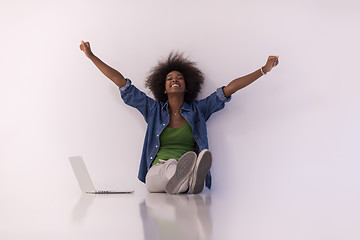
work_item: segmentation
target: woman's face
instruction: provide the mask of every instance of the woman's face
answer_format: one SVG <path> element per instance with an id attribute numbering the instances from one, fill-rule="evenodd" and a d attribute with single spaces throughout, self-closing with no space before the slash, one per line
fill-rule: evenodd
<path id="1" fill-rule="evenodd" d="M 185 81 L 183 76 L 180 72 L 176 71 L 172 71 L 166 76 L 165 87 L 166 94 L 180 93 L 185 94 L 186 88 Z"/>

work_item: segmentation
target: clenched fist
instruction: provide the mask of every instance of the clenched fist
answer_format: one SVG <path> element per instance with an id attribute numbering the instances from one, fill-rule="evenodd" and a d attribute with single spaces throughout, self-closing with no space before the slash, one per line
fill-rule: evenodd
<path id="1" fill-rule="evenodd" d="M 90 47 L 90 43 L 88 42 L 84 42 L 82 39 L 81 43 L 80 48 L 85 54 L 89 59 L 92 55 L 93 57 L 93 54 Z"/>
<path id="2" fill-rule="evenodd" d="M 278 65 L 279 61 L 279 56 L 269 56 L 267 61 L 264 67 L 263 66 L 263 70 L 265 74 L 271 71 L 272 69 L 273 68 Z"/>

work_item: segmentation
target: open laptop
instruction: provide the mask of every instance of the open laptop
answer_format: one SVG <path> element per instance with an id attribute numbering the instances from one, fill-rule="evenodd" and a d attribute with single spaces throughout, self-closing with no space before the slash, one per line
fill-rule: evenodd
<path id="1" fill-rule="evenodd" d="M 92 194 L 131 194 L 135 192 L 133 191 L 113 191 L 103 190 L 99 191 L 95 190 L 94 186 L 91 179 L 84 162 L 81 156 L 71 156 L 73 157 L 69 157 L 70 162 L 74 171 L 75 175 L 80 186 L 82 192 Z"/>

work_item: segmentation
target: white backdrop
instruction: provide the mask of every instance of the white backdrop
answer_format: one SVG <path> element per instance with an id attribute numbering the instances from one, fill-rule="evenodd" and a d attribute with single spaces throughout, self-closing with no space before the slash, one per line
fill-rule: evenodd
<path id="1" fill-rule="evenodd" d="M 93 52 L 104 61 L 131 79 L 136 86 L 151 95 L 144 87 L 144 80 L 149 70 L 172 50 L 182 51 L 199 65 L 207 77 L 200 97 L 204 97 L 235 78 L 249 73 L 264 65 L 268 55 L 280 55 L 280 65 L 253 84 L 235 94 L 224 110 L 213 115 L 208 122 L 209 144 L 214 156 L 213 173 L 213 192 L 233 197 L 234 204 L 244 194 L 252 192 L 274 193 L 287 191 L 294 194 L 302 190 L 316 199 L 317 194 L 340 195 L 351 198 L 353 191 L 359 193 L 360 178 L 358 173 L 360 156 L 358 148 L 360 132 L 359 58 L 360 54 L 359 42 L 360 2 L 355 0 L 335 1 L 291 1 L 279 0 L 263 1 L 197 0 L 175 1 L 161 0 L 44 1 L 2 0 L 0 10 L 0 110 L 0 162 L 1 212 L 14 205 L 19 211 L 32 205 L 31 200 L 24 204 L 20 197 L 25 193 L 41 195 L 45 192 L 78 193 L 78 189 L 67 156 L 83 155 L 96 186 L 121 187 L 143 191 L 144 187 L 137 179 L 138 168 L 146 126 L 141 114 L 124 104 L 115 85 L 101 74 L 79 49 L 80 40 L 90 41 Z"/>

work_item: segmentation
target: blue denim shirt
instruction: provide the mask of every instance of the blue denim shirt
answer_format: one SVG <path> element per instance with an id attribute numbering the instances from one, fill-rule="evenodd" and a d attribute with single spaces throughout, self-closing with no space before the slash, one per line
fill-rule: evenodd
<path id="1" fill-rule="evenodd" d="M 138 89 L 132 84 L 130 79 L 126 79 L 128 84 L 120 88 L 121 96 L 125 103 L 139 110 L 148 124 L 144 141 L 138 176 L 139 180 L 145 183 L 145 178 L 148 171 L 159 150 L 160 142 L 160 135 L 164 129 L 169 123 L 170 118 L 168 108 L 168 102 L 159 102 L 149 97 L 143 92 Z M 195 150 L 197 154 L 204 149 L 209 149 L 207 134 L 206 122 L 213 113 L 224 108 L 225 102 L 231 101 L 231 97 L 227 99 L 224 95 L 222 88 L 218 88 L 213 94 L 202 100 L 196 100 L 190 104 L 185 102 L 181 108 L 180 113 L 186 120 L 190 124 L 196 144 Z M 206 177 L 206 185 L 209 189 L 211 186 L 211 175 L 209 171 Z"/>

